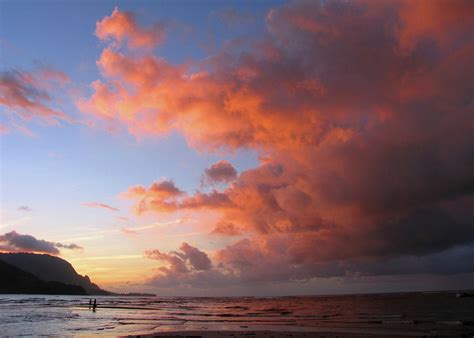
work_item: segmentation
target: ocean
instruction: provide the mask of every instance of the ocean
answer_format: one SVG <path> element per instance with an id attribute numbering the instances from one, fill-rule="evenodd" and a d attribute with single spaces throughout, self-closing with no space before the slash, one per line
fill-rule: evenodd
<path id="1" fill-rule="evenodd" d="M 250 331 L 323 332 L 350 334 L 373 334 L 383 336 L 395 335 L 404 336 L 474 336 L 474 298 L 457 298 L 455 293 L 408 293 L 328 296 L 275 297 L 196 298 L 190 297 L 129 297 L 105 296 L 97 297 L 98 308 L 95 312 L 88 308 L 89 297 L 81 296 L 19 295 L 0 295 L 0 335 L 105 335 L 114 336 L 176 331 Z"/>

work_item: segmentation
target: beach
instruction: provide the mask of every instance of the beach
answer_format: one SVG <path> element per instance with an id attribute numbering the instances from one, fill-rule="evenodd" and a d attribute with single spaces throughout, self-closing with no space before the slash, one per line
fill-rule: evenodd
<path id="1" fill-rule="evenodd" d="M 97 296 L 97 309 L 89 308 L 89 296 L 35 295 L 0 295 L 0 332 L 5 335 L 45 336 L 111 336 L 134 337 L 140 336 L 191 337 L 387 337 L 431 336 L 440 337 L 471 337 L 474 333 L 474 297 L 457 298 L 455 292 L 434 293 L 412 293 L 318 296 L 276 297 L 147 297 Z"/>
<path id="2" fill-rule="evenodd" d="M 364 333 L 344 332 L 305 332 L 283 331 L 279 332 L 271 331 L 177 331 L 175 332 L 159 332 L 148 335 L 133 335 L 128 337 L 164 337 L 187 338 L 240 338 L 238 337 L 247 338 L 324 338 L 351 337 L 351 338 L 374 337 L 389 337 L 396 338 L 407 337 L 407 334 L 394 333 L 394 334 L 383 332 Z M 428 335 L 414 334 L 410 336 L 426 336 Z"/>
<path id="3" fill-rule="evenodd" d="M 438 333 L 429 334 L 416 332 L 409 333 L 403 332 L 405 333 L 389 331 L 364 331 L 354 332 L 354 330 L 343 330 L 339 329 L 327 330 L 328 329 L 320 331 L 303 332 L 287 331 L 186 331 L 164 332 L 157 332 L 152 334 L 142 335 L 134 335 L 128 336 L 129 338 L 136 337 L 164 337 L 187 338 L 257 338 L 334 338 L 347 337 L 351 338 L 374 337 L 388 337 L 392 338 L 413 337 L 438 337 L 443 336 Z"/>

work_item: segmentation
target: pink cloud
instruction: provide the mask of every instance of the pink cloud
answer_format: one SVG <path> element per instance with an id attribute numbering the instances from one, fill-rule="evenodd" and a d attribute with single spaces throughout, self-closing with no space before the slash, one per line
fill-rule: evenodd
<path id="1" fill-rule="evenodd" d="M 181 251 L 173 251 L 167 254 L 163 253 L 159 250 L 150 250 L 145 252 L 146 257 L 151 259 L 168 262 L 168 266 L 159 268 L 160 274 L 155 277 L 155 281 L 170 281 L 191 275 L 196 275 L 203 271 L 209 271 L 212 267 L 212 263 L 206 253 L 184 242 L 179 249 Z"/>
<path id="2" fill-rule="evenodd" d="M 9 132 L 9 128 L 2 124 L 0 124 L 0 134 L 7 134 Z"/>
<path id="3" fill-rule="evenodd" d="M 42 79 L 48 82 L 55 82 L 63 85 L 69 83 L 71 80 L 67 74 L 61 71 L 57 70 L 50 66 L 42 65 L 41 64 L 38 70 L 38 76 Z"/>
<path id="4" fill-rule="evenodd" d="M 119 211 L 119 209 L 113 207 L 107 204 L 96 202 L 85 202 L 81 204 L 86 207 L 95 208 L 99 208 L 106 209 L 110 211 Z"/>
<path id="5" fill-rule="evenodd" d="M 60 110 L 53 107 L 54 103 L 52 95 L 53 89 L 58 83 L 63 84 L 69 81 L 68 76 L 62 72 L 55 70 L 50 67 L 42 66 L 30 72 L 17 70 L 7 71 L 0 73 L 0 105 L 4 106 L 8 114 L 10 126 L 16 129 L 27 130 L 24 121 L 36 120 L 39 122 L 51 125 L 55 125 L 62 121 L 73 122 L 72 118 Z"/>
<path id="6" fill-rule="evenodd" d="M 217 252 L 209 269 L 198 270 L 187 267 L 184 253 L 179 251 L 172 251 L 168 255 L 156 250 L 145 253 L 149 258 L 168 262 L 168 266 L 158 268 L 158 274 L 151 278 L 147 283 L 159 288 L 179 288 L 210 289 L 222 287 L 228 288 L 237 285 L 244 287 L 259 285 L 266 285 L 290 281 L 297 282 L 306 282 L 315 278 L 372 276 L 418 274 L 433 274 L 446 275 L 472 272 L 472 267 L 470 263 L 474 257 L 474 247 L 456 247 L 448 250 L 421 256 L 404 255 L 387 257 L 383 259 L 367 257 L 320 261 L 295 259 L 291 252 L 294 239 L 288 236 L 272 235 L 273 236 L 256 237 L 251 240 L 247 239 L 240 240 Z"/>
<path id="7" fill-rule="evenodd" d="M 163 253 L 159 250 L 150 250 L 145 252 L 145 257 L 156 260 L 166 262 L 167 266 L 158 267 L 158 273 L 149 280 L 148 284 L 161 288 L 172 288 L 187 287 L 208 288 L 218 286 L 228 286 L 233 284 L 238 280 L 232 271 L 213 266 L 209 256 L 204 252 L 186 243 L 182 243 L 179 250 L 167 253 Z"/>

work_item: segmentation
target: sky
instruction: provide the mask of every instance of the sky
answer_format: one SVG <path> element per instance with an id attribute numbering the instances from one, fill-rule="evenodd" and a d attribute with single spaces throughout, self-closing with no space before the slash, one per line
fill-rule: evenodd
<path id="1" fill-rule="evenodd" d="M 0 251 L 46 253 L 60 256 L 105 289 L 121 292 L 151 292 L 163 295 L 291 295 L 455 289 L 471 288 L 474 281 L 474 144 L 473 140 L 474 86 L 474 4 L 469 0 L 361 1 L 20 1 L 0 0 Z"/>

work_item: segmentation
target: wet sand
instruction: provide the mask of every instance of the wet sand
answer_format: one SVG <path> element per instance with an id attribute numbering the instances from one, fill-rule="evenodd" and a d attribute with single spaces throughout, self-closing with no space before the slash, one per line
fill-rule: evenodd
<path id="1" fill-rule="evenodd" d="M 348 337 L 352 338 L 373 337 L 382 337 L 397 338 L 414 336 L 412 337 L 428 337 L 430 336 L 443 337 L 437 334 L 431 334 L 427 333 L 421 334 L 420 332 L 406 333 L 382 331 L 376 332 L 355 332 L 351 331 L 337 330 L 339 332 L 316 332 L 272 331 L 185 331 L 159 332 L 150 334 L 127 336 L 130 337 L 164 337 L 187 338 L 269 338 L 335 338 Z"/>
<path id="2" fill-rule="evenodd" d="M 329 337 L 474 337 L 474 297 L 458 298 L 452 293 L 427 293 L 290 297 L 263 298 L 241 297 L 230 298 L 142 297 L 124 297 L 120 296 L 98 297 L 98 307 L 95 313 L 88 308 L 89 297 L 73 296 L 17 295 L 1 295 L 0 300 L 0 324 L 2 336 L 72 336 L 135 337 L 139 335 L 149 337 L 256 337 L 268 338 Z"/>

